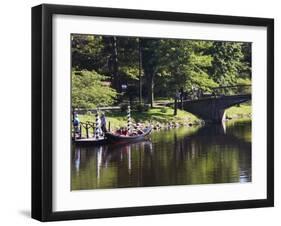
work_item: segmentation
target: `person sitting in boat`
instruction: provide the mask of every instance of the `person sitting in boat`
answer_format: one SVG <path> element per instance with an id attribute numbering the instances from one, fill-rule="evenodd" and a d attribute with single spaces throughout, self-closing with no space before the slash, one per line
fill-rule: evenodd
<path id="1" fill-rule="evenodd" d="M 106 125 L 106 118 L 104 113 L 102 113 L 101 120 L 101 128 L 104 134 L 105 133 L 107 132 Z"/>
<path id="2" fill-rule="evenodd" d="M 122 135 L 127 136 L 128 134 L 128 133 L 127 129 L 123 128 L 122 127 L 121 133 Z"/>
<path id="3" fill-rule="evenodd" d="M 138 135 L 138 130 L 137 129 L 133 129 L 130 134 L 130 136 L 133 136 Z"/>
<path id="4" fill-rule="evenodd" d="M 122 128 L 118 128 L 120 129 L 116 130 L 116 134 L 121 135 L 122 133 Z"/>
<path id="5" fill-rule="evenodd" d="M 125 128 L 121 127 L 117 130 L 116 129 L 116 134 L 119 135 L 124 135 L 124 129 Z"/>
<path id="6" fill-rule="evenodd" d="M 145 133 L 142 131 L 143 125 L 139 123 L 138 124 L 137 122 L 134 126 L 133 136 L 134 135 L 139 135 Z"/>

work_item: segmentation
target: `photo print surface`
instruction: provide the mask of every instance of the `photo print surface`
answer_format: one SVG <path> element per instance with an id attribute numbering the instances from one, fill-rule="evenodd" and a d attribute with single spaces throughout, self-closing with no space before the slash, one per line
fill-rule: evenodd
<path id="1" fill-rule="evenodd" d="M 252 43 L 245 42 L 177 39 L 96 35 L 92 34 L 71 34 L 71 103 L 72 107 L 71 184 L 71 190 L 182 185 L 231 183 L 246 183 L 252 181 L 251 123 L 252 109 L 251 105 L 252 55 Z"/>

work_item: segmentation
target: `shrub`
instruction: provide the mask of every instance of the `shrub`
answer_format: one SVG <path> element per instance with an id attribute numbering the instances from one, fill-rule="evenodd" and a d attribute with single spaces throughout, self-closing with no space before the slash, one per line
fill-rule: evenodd
<path id="1" fill-rule="evenodd" d="M 72 70 L 72 107 L 77 108 L 93 109 L 97 107 L 110 105 L 114 104 L 117 96 L 116 90 L 110 87 L 106 82 L 110 79 L 103 75 L 99 74 L 95 71 L 76 71 Z"/>
<path id="2" fill-rule="evenodd" d="M 121 112 L 127 112 L 128 108 L 128 104 L 123 104 L 119 106 L 121 107 L 120 108 Z"/>
<path id="3" fill-rule="evenodd" d="M 138 112 L 147 112 L 149 109 L 149 105 L 147 104 L 138 104 L 134 106 L 134 110 L 136 110 Z"/>
<path id="4" fill-rule="evenodd" d="M 160 112 L 163 113 L 167 113 L 168 112 L 168 108 L 164 107 L 162 108 L 161 108 Z"/>

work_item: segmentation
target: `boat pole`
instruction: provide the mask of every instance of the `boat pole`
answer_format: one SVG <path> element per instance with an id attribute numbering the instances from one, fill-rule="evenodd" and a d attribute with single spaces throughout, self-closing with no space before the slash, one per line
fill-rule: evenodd
<path id="1" fill-rule="evenodd" d="M 131 132 L 131 112 L 130 105 L 128 105 L 127 116 L 127 130 L 130 135 Z"/>
<path id="2" fill-rule="evenodd" d="M 100 131 L 100 121 L 98 111 L 97 109 L 96 113 L 95 118 L 96 116 L 95 127 L 95 139 L 99 139 Z"/>

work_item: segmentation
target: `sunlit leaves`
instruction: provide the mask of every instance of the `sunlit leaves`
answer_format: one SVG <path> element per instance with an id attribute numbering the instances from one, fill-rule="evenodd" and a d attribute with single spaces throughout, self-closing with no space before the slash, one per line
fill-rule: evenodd
<path id="1" fill-rule="evenodd" d="M 106 77 L 99 74 L 94 71 L 72 71 L 72 106 L 82 108 L 94 108 L 102 106 L 107 106 L 113 104 L 115 99 L 117 95 L 116 91 L 109 86 L 105 81 Z"/>
<path id="2" fill-rule="evenodd" d="M 251 84 L 251 73 L 252 43 L 247 43 L 224 41 L 192 40 L 180 39 L 170 39 L 127 37 L 116 37 L 116 44 L 117 56 L 113 56 L 112 51 L 114 47 L 112 43 L 112 36 L 86 35 L 72 35 L 72 67 L 76 70 L 82 70 L 95 71 L 100 74 L 107 76 L 107 81 L 111 83 L 111 87 L 117 89 L 118 84 L 114 82 L 117 78 L 120 84 L 125 84 L 129 83 L 133 88 L 130 97 L 138 97 L 139 93 L 139 76 L 141 73 L 143 87 L 142 98 L 149 102 L 153 101 L 153 95 L 157 98 L 162 97 L 174 97 L 176 91 L 183 88 L 186 91 L 190 91 L 193 86 L 200 88 L 205 92 L 216 86 L 223 86 L 245 84 Z M 118 67 L 114 67 L 114 62 L 118 64 Z"/>

